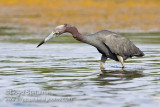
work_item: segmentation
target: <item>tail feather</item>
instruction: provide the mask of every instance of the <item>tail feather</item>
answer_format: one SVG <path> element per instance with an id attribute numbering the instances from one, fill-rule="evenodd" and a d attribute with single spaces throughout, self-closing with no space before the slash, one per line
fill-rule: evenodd
<path id="1" fill-rule="evenodd" d="M 144 53 L 140 50 L 137 52 L 138 53 L 133 56 L 141 57 L 144 56 Z"/>

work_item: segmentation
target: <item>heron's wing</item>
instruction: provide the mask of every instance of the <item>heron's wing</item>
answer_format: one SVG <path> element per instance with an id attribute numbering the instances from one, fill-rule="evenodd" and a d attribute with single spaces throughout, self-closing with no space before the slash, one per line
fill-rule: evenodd
<path id="1" fill-rule="evenodd" d="M 112 34 L 105 36 L 105 38 L 103 40 L 104 44 L 110 48 L 111 52 L 117 55 L 125 57 L 139 56 L 143 56 L 144 55 L 142 51 L 138 48 L 129 40 L 122 36 L 115 33 L 116 34 Z"/>

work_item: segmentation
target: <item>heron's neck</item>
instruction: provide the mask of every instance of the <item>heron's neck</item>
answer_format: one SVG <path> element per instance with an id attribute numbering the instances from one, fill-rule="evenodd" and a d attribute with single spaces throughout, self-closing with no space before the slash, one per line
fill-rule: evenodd
<path id="1" fill-rule="evenodd" d="M 67 32 L 71 33 L 76 40 L 81 41 L 83 42 L 84 38 L 84 36 L 80 33 L 79 32 L 76 27 L 68 27 L 66 31 Z"/>

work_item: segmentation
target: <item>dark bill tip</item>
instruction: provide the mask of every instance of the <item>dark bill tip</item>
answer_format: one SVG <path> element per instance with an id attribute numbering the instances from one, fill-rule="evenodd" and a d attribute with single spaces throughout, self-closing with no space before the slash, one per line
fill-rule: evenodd
<path id="1" fill-rule="evenodd" d="M 43 44 L 44 42 L 44 40 L 36 47 L 37 48 Z"/>

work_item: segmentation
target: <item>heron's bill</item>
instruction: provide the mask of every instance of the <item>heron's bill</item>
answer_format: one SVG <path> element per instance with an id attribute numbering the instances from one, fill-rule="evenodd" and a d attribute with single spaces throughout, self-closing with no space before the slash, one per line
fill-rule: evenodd
<path id="1" fill-rule="evenodd" d="M 41 42 L 39 44 L 37 47 L 37 48 L 46 42 L 55 37 L 56 37 L 57 33 L 55 32 L 53 32 Z"/>

